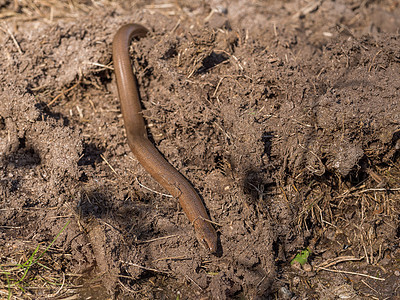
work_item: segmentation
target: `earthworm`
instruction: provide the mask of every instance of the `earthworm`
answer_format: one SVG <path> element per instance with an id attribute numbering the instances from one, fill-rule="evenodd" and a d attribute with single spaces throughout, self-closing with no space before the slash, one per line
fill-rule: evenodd
<path id="1" fill-rule="evenodd" d="M 193 224 L 198 241 L 214 253 L 217 251 L 217 235 L 215 230 L 211 223 L 207 212 L 200 197 L 188 180 L 167 161 L 150 141 L 148 138 L 144 118 L 143 118 L 136 79 L 133 73 L 129 54 L 128 50 L 132 37 L 143 37 L 147 34 L 148 30 L 140 24 L 128 24 L 121 27 L 114 36 L 112 48 L 114 68 L 115 72 L 119 97 L 128 143 L 132 152 L 139 162 L 151 176 L 169 192 L 174 197 L 178 199 L 180 204 L 189 220 Z"/>

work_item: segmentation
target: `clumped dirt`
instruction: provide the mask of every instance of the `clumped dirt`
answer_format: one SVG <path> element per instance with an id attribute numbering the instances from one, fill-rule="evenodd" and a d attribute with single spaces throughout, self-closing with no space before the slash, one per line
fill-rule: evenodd
<path id="1" fill-rule="evenodd" d="M 18 298 L 97 299 L 313 299 L 362 298 L 389 299 L 400 296 L 400 229 L 399 225 L 400 151 L 400 5 L 398 1 L 236 1 L 199 2 L 98 2 L 77 4 L 72 2 L 0 1 L 1 32 L 0 107 L 0 297 L 12 295 Z M 111 39 L 120 25 L 131 22 L 141 23 L 151 30 L 148 36 L 132 43 L 131 52 L 150 138 L 167 159 L 191 181 L 202 197 L 219 233 L 222 252 L 213 256 L 197 242 L 191 225 L 177 203 L 144 170 L 132 155 L 126 142 L 111 60 Z M 306 248 L 310 255 L 301 265 L 294 257 Z"/>

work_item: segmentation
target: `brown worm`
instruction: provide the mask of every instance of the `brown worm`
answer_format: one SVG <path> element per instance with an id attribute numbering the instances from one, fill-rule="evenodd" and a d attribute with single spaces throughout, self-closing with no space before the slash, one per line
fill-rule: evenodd
<path id="1" fill-rule="evenodd" d="M 113 61 L 116 77 L 119 97 L 129 146 L 134 155 L 140 163 L 153 178 L 159 183 L 174 197 L 178 199 L 180 204 L 189 220 L 193 225 L 198 239 L 202 244 L 209 248 L 214 254 L 217 250 L 217 235 L 215 230 L 210 221 L 209 217 L 201 199 L 193 187 L 184 176 L 179 173 L 160 153 L 150 141 L 148 138 L 140 103 L 136 79 L 133 73 L 128 50 L 132 37 L 143 37 L 147 34 L 148 30 L 140 24 L 128 24 L 121 27 L 114 36 L 113 43 Z"/>

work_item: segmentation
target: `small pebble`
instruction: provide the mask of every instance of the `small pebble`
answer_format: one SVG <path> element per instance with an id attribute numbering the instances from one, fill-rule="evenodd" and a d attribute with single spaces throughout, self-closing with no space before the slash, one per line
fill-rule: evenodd
<path id="1" fill-rule="evenodd" d="M 285 287 L 281 287 L 279 293 L 280 291 L 279 295 L 281 299 L 290 299 L 292 295 L 292 294 L 289 289 L 288 289 Z"/>
<path id="2" fill-rule="evenodd" d="M 307 272 L 311 272 L 312 270 L 312 266 L 310 264 L 306 263 L 305 263 L 302 268 L 303 268 L 303 270 Z"/>
<path id="3" fill-rule="evenodd" d="M 291 265 L 292 268 L 297 270 L 301 270 L 301 264 L 297 261 L 293 261 Z"/>
<path id="4" fill-rule="evenodd" d="M 296 277 L 293 278 L 292 283 L 295 287 L 296 286 L 300 283 L 300 278 L 296 276 Z"/>
<path id="5" fill-rule="evenodd" d="M 228 13 L 228 9 L 225 7 L 221 5 L 217 5 L 215 9 L 216 9 L 216 11 L 222 14 L 226 14 Z"/>

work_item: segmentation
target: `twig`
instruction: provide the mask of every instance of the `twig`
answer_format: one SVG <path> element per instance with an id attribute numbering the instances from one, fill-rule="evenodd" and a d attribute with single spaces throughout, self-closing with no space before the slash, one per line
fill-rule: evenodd
<path id="1" fill-rule="evenodd" d="M 369 188 L 371 189 L 367 189 L 359 191 L 359 193 L 364 193 L 374 191 L 385 191 L 387 192 L 400 191 L 400 188 L 392 188 L 394 189 L 386 188 Z"/>
<path id="2" fill-rule="evenodd" d="M 353 256 L 342 256 L 332 259 L 328 260 L 319 264 L 320 265 L 315 266 L 315 268 L 329 267 L 333 265 L 335 265 L 341 262 L 348 261 L 359 261 L 365 258 L 364 257 L 358 258 L 357 258 Z"/>
<path id="3" fill-rule="evenodd" d="M 178 256 L 174 257 L 165 257 L 154 260 L 151 262 L 156 262 L 166 260 L 183 260 L 190 259 L 189 257 L 185 256 Z"/>
<path id="4" fill-rule="evenodd" d="M 3 225 L 5 226 L 0 226 L 0 228 L 9 229 L 18 229 L 22 227 L 20 226 L 11 226 Z"/>
<path id="5" fill-rule="evenodd" d="M 320 269 L 331 272 L 340 273 L 348 274 L 352 275 L 356 275 L 365 277 L 381 281 L 385 281 L 387 279 L 381 278 L 380 278 L 366 274 L 353 272 L 349 271 L 336 270 L 332 269 L 328 269 L 323 267 L 319 267 L 319 269 Z"/>
<path id="6" fill-rule="evenodd" d="M 121 230 L 120 230 L 112 225 L 100 219 L 99 218 L 100 223 L 102 223 L 107 226 L 116 231 L 119 233 L 122 233 Z"/>
<path id="7" fill-rule="evenodd" d="M 167 274 L 171 274 L 171 272 L 168 272 L 155 269 L 142 266 L 134 263 L 128 262 L 127 262 L 120 260 L 120 262 L 136 267 L 149 271 L 161 273 Z"/>
<path id="8" fill-rule="evenodd" d="M 95 62 L 88 62 L 86 63 L 94 66 L 101 67 L 105 69 L 114 70 L 114 68 L 110 66 L 102 64 Z"/>
<path id="9" fill-rule="evenodd" d="M 379 294 L 379 292 L 373 288 L 363 280 L 360 281 L 362 282 L 369 288 L 377 294 Z"/>
<path id="10" fill-rule="evenodd" d="M 138 179 L 137 178 L 136 176 L 136 181 L 138 182 L 139 186 L 140 186 L 152 192 L 163 196 L 172 198 L 173 196 L 171 195 L 162 193 L 151 189 L 140 183 Z"/>
<path id="11" fill-rule="evenodd" d="M 65 282 L 65 273 L 63 273 L 63 281 L 60 287 L 57 291 L 57 292 L 51 295 L 48 296 L 51 298 L 52 298 L 56 296 L 56 295 L 60 293 L 60 292 L 64 286 Z"/>
<path id="12" fill-rule="evenodd" d="M 47 104 L 48 107 L 52 105 L 56 100 L 70 91 L 76 87 L 80 82 L 79 81 L 76 83 L 71 87 L 64 91 L 63 91 L 54 98 L 48 103 Z"/>
<path id="13" fill-rule="evenodd" d="M 181 20 L 182 19 L 179 19 L 175 26 L 173 28 L 170 32 L 171 35 L 180 25 L 181 21 Z"/>
<path id="14" fill-rule="evenodd" d="M 232 139 L 230 135 L 226 132 L 224 128 L 215 121 L 213 123 L 224 133 L 229 140 L 230 140 Z"/>
<path id="15" fill-rule="evenodd" d="M 206 222 L 208 222 L 217 226 L 223 227 L 222 226 L 222 225 L 218 223 L 205 218 L 201 216 L 198 216 L 198 217 L 194 219 L 191 223 L 192 223 L 193 226 L 194 224 L 197 220 L 202 220 Z"/>
<path id="16" fill-rule="evenodd" d="M 267 275 L 264 275 L 262 279 L 257 283 L 256 287 L 258 288 L 265 279 L 266 279 Z"/>
<path id="17" fill-rule="evenodd" d="M 201 286 L 196 283 L 192 278 L 187 275 L 183 275 L 188 279 L 196 286 L 202 291 L 204 290 Z"/>
<path id="18" fill-rule="evenodd" d="M 368 71 L 369 72 L 371 71 L 373 66 L 375 62 L 376 57 L 382 52 L 382 49 L 378 51 L 373 58 L 373 59 L 369 68 Z"/>
<path id="19" fill-rule="evenodd" d="M 138 241 L 137 243 L 139 244 L 150 243 L 152 242 L 161 240 L 170 238 L 180 236 L 178 235 L 168 235 L 170 236 L 161 237 L 148 240 L 144 241 Z"/>
<path id="20" fill-rule="evenodd" d="M 155 4 L 147 5 L 146 4 L 145 9 L 164 9 L 173 8 L 175 5 L 172 3 L 166 3 L 164 4 Z"/>
<path id="21" fill-rule="evenodd" d="M 122 280 L 118 280 L 118 283 L 127 291 L 134 294 L 139 293 L 143 290 L 141 290 L 137 291 L 130 288 L 124 285 L 121 281 Z M 118 275 L 118 277 L 123 278 L 134 279 L 130 276 Z"/>
<path id="22" fill-rule="evenodd" d="M 100 156 L 106 163 L 115 174 L 119 177 L 119 176 L 115 170 L 106 159 L 101 153 Z"/>
<path id="23" fill-rule="evenodd" d="M 5 25 L 6 29 L 5 29 L 2 27 L 0 27 L 0 29 L 4 32 L 9 34 L 19 53 L 22 54 L 23 54 L 23 52 L 20 47 L 20 46 L 14 36 L 10 29 L 9 29 L 7 25 Z"/>
<path id="24" fill-rule="evenodd" d="M 226 76 L 222 76 L 224 77 L 221 77 L 218 83 L 212 96 L 213 97 L 215 97 L 219 88 L 219 87 L 221 84 L 224 78 L 226 78 Z"/>
<path id="25" fill-rule="evenodd" d="M 214 51 L 216 54 L 217 52 L 221 52 L 225 54 L 230 57 L 231 57 L 235 60 L 241 71 L 245 70 L 244 69 L 243 67 L 240 63 L 239 59 L 235 56 L 231 54 L 224 50 L 220 50 L 216 49 Z"/>

